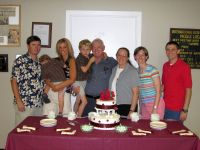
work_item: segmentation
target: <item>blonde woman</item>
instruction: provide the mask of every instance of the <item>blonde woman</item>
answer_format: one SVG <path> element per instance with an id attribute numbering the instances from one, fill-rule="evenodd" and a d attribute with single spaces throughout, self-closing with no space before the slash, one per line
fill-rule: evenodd
<path id="1" fill-rule="evenodd" d="M 61 90 L 65 88 L 67 88 L 66 92 L 65 93 L 64 104 L 63 115 L 67 115 L 71 110 L 70 97 L 70 89 L 69 87 L 75 82 L 76 78 L 76 66 L 73 49 L 70 41 L 66 38 L 61 38 L 63 39 L 58 40 L 56 46 L 56 50 L 58 54 L 58 56 L 56 59 L 62 62 L 66 65 L 64 69 L 63 67 L 65 73 L 66 79 L 66 80 L 58 84 L 53 84 L 53 83 L 48 81 L 47 83 L 51 88 L 51 90 L 57 93 Z M 53 99 L 57 98 L 56 94 L 54 97 L 53 95 Z M 55 99 L 55 103 L 57 102 Z M 49 98 L 51 99 L 50 96 Z M 57 108 L 56 111 L 57 113 Z"/>

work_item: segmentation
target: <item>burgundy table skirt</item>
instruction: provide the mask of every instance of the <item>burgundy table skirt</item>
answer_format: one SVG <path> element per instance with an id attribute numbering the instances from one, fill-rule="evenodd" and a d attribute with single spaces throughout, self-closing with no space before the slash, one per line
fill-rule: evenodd
<path id="1" fill-rule="evenodd" d="M 151 129 L 149 125 L 150 121 L 148 120 L 141 120 L 136 123 L 129 120 L 123 119 L 121 120 L 121 124 L 129 127 L 127 132 L 123 134 L 117 133 L 113 129 L 112 131 L 94 130 L 89 133 L 81 132 L 80 125 L 89 123 L 88 119 L 76 119 L 76 126 L 72 126 L 68 124 L 67 118 L 57 117 L 57 125 L 53 127 L 41 127 L 39 121 L 45 117 L 34 117 L 32 116 L 27 118 L 20 124 L 16 127 L 22 128 L 23 125 L 31 126 L 37 128 L 36 131 L 32 131 L 31 133 L 25 132 L 21 133 L 17 133 L 16 128 L 14 129 L 8 134 L 6 146 L 6 150 L 196 150 L 197 148 L 199 139 L 196 135 L 192 136 L 184 136 L 174 135 L 170 133 L 173 131 L 183 129 L 187 129 L 182 123 L 174 121 L 167 122 L 167 128 L 163 130 L 158 131 L 158 130 Z M 67 127 L 72 127 L 72 130 L 77 130 L 76 135 L 61 135 L 60 132 L 56 132 L 56 128 L 65 128 Z M 130 131 L 134 130 L 138 129 L 138 128 L 152 131 L 152 134 L 145 136 L 133 136 Z"/>
<path id="2" fill-rule="evenodd" d="M 197 150 L 200 150 L 200 141 L 199 139 L 198 146 Z"/>

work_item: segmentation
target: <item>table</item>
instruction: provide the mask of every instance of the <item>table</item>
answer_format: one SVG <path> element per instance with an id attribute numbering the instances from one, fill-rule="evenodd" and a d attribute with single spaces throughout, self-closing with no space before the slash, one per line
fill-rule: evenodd
<path id="1" fill-rule="evenodd" d="M 197 150 L 200 150 L 200 141 L 199 139 L 198 146 Z"/>
<path id="2" fill-rule="evenodd" d="M 110 131 L 94 130 L 89 133 L 82 132 L 80 129 L 80 125 L 89 123 L 88 118 L 82 119 L 76 119 L 77 123 L 78 122 L 76 126 L 70 126 L 68 123 L 67 118 L 58 117 L 57 120 L 58 121 L 57 126 L 53 127 L 43 127 L 39 125 L 39 121 L 45 117 L 35 117 L 31 116 L 27 118 L 20 124 L 16 127 L 22 128 L 23 125 L 32 126 L 37 128 L 37 130 L 30 133 L 26 132 L 22 133 L 17 133 L 16 128 L 14 129 L 8 134 L 6 146 L 6 150 L 134 150 L 172 150 L 196 150 L 198 145 L 198 138 L 196 135 L 192 136 L 183 136 L 175 135 L 171 134 L 171 130 L 172 131 L 183 129 L 187 129 L 182 123 L 174 121 L 167 121 L 168 128 L 160 131 L 151 129 L 149 125 L 150 121 L 148 120 L 140 120 L 136 123 L 126 119 L 122 119 L 121 122 L 122 125 L 126 125 L 129 127 L 127 132 L 123 134 L 116 133 L 114 130 Z M 153 134 L 146 136 L 139 137 L 131 135 L 131 131 L 137 129 L 137 128 L 151 130 Z M 77 130 L 76 135 L 62 135 L 58 132 L 56 132 L 56 128 L 65 128 L 69 126 Z"/>

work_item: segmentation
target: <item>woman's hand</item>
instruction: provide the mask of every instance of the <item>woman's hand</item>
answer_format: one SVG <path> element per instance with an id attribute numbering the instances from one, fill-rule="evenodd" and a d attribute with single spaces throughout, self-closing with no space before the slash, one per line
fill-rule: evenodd
<path id="1" fill-rule="evenodd" d="M 153 108 L 152 110 L 152 114 L 156 114 L 157 112 L 157 110 Z"/>
<path id="2" fill-rule="evenodd" d="M 51 86 L 52 91 L 57 92 L 59 91 L 59 86 L 54 84 Z"/>
<path id="3" fill-rule="evenodd" d="M 59 84 L 55 84 L 57 85 L 53 84 L 50 80 L 45 80 L 45 83 L 53 90 L 51 91 L 57 92 L 63 89 L 64 88 L 60 88 Z"/>
<path id="4" fill-rule="evenodd" d="M 62 82 L 58 84 L 53 84 L 52 82 L 52 91 L 56 92 L 64 90 L 65 86 L 64 89 L 62 85 L 63 83 Z"/>
<path id="5" fill-rule="evenodd" d="M 132 111 L 129 111 L 129 113 L 127 117 L 127 119 L 130 119 L 130 114 L 131 116 Z"/>

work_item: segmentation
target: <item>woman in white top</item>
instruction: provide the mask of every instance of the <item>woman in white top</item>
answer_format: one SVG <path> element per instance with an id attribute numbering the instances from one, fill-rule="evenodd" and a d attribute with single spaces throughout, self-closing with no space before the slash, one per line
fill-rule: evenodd
<path id="1" fill-rule="evenodd" d="M 130 62 L 129 60 L 130 54 L 128 49 L 124 47 L 120 48 L 119 48 L 116 54 L 116 56 L 118 64 L 114 69 L 113 67 L 111 78 L 110 76 L 109 86 L 110 90 L 114 92 L 116 96 L 115 97 L 118 108 L 117 113 L 123 116 L 129 116 L 131 112 L 137 111 L 137 106 L 139 91 L 138 85 L 139 83 L 139 79 L 137 70 L 133 66 Z"/>

